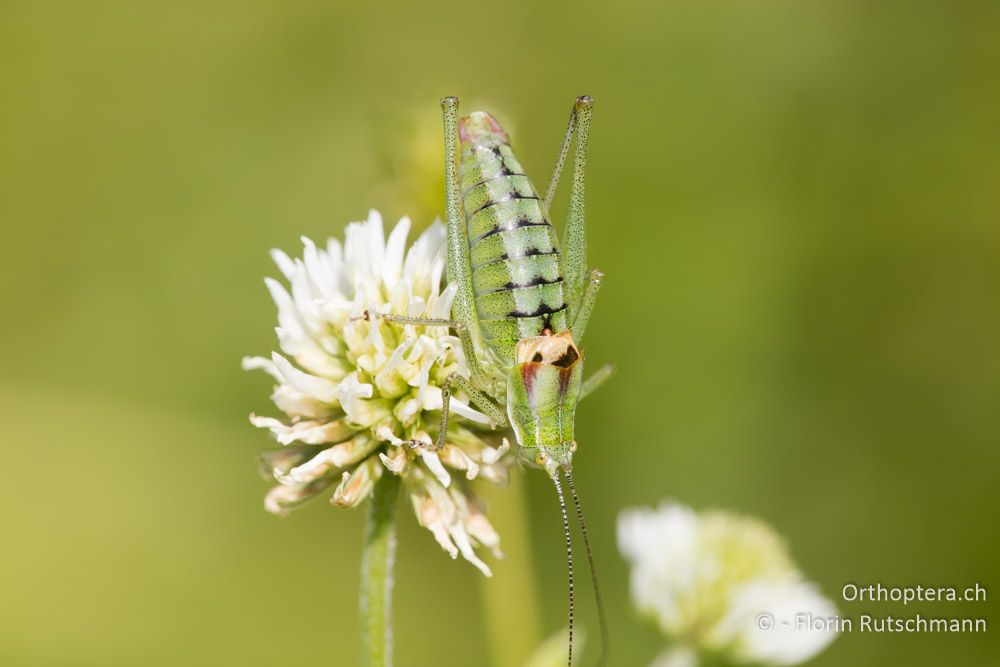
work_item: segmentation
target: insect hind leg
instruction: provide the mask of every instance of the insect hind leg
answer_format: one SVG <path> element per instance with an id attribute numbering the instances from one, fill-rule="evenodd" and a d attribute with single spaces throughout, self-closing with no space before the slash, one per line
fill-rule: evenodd
<path id="1" fill-rule="evenodd" d="M 576 317 L 584 291 L 584 284 L 587 267 L 587 256 L 585 208 L 586 164 L 593 98 L 586 95 L 577 99 L 574 106 L 575 124 L 575 147 L 573 177 L 568 214 L 562 237 L 562 251 L 564 260 L 565 280 L 568 288 L 571 317 Z"/>
<path id="2" fill-rule="evenodd" d="M 475 304 L 475 294 L 472 281 L 467 231 L 462 212 L 461 195 L 457 172 L 458 142 L 457 131 L 458 99 L 454 97 L 446 97 L 441 100 L 443 119 L 445 146 L 446 243 L 447 249 L 446 277 L 449 283 L 454 283 L 457 287 L 453 308 L 453 313 L 456 319 L 472 331 L 478 331 L 478 317 Z"/>
<path id="3" fill-rule="evenodd" d="M 547 187 L 544 199 L 544 211 L 549 212 L 555 194 L 576 128 L 577 113 L 574 105 L 574 108 L 570 115 L 568 125 L 561 144 L 559 153 L 551 175 L 549 183 Z"/>

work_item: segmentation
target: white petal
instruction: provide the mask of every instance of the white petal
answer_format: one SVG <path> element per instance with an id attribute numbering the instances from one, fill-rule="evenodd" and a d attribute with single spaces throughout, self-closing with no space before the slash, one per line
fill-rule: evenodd
<path id="1" fill-rule="evenodd" d="M 656 657 L 650 667 L 698 667 L 698 663 L 697 654 L 692 650 L 686 647 L 675 647 L 666 650 Z"/>
<path id="2" fill-rule="evenodd" d="M 355 507 L 369 495 L 374 487 L 374 483 L 382 475 L 382 468 L 369 461 L 357 467 L 351 474 L 345 472 L 331 499 L 333 504 L 343 507 Z"/>
<path id="3" fill-rule="evenodd" d="M 296 442 L 301 442 L 305 444 L 323 444 L 333 442 L 340 442 L 353 433 L 353 429 L 345 423 L 345 420 L 322 421 L 299 421 L 290 425 L 273 418 L 257 416 L 252 414 L 250 418 L 251 423 L 259 428 L 268 428 L 276 437 L 279 443 L 286 445 Z"/>
<path id="4" fill-rule="evenodd" d="M 375 385 L 383 385 L 387 380 L 389 376 L 399 365 L 402 361 L 406 352 L 410 347 L 413 341 L 410 339 L 404 339 L 394 350 L 382 367 L 375 379 Z"/>
<path id="5" fill-rule="evenodd" d="M 380 271 L 384 256 L 385 240 L 382 215 L 377 211 L 371 208 L 367 221 L 359 225 L 357 240 L 360 246 L 356 264 L 363 272 L 364 279 L 374 286 L 380 282 L 381 275 Z"/>
<path id="6" fill-rule="evenodd" d="M 449 406 L 451 411 L 465 418 L 478 423 L 487 425 L 491 424 L 490 418 L 484 414 L 470 407 L 467 403 L 452 397 Z"/>
<path id="7" fill-rule="evenodd" d="M 314 336 L 322 331 L 325 324 L 322 318 L 322 309 L 323 295 L 314 285 L 303 260 L 297 258 L 296 263 L 297 270 L 291 281 L 291 293 L 301 321 L 306 332 L 310 336 Z"/>
<path id="8" fill-rule="evenodd" d="M 393 433 L 391 426 L 388 424 L 383 424 L 375 429 L 375 435 L 378 440 L 384 442 L 388 442 L 397 448 L 405 442 Z"/>
<path id="9" fill-rule="evenodd" d="M 806 661 L 825 648 L 836 636 L 836 632 L 823 626 L 820 630 L 808 622 L 800 625 L 796 622 L 797 617 L 820 619 L 836 618 L 838 610 L 813 585 L 801 579 L 800 575 L 794 573 L 779 581 L 758 581 L 745 585 L 734 596 L 729 612 L 721 622 L 711 638 L 720 642 L 735 636 L 736 644 L 731 650 L 744 661 L 781 665 L 791 665 Z M 762 631 L 755 620 L 761 612 L 771 614 L 775 620 L 773 627 Z"/>
<path id="10" fill-rule="evenodd" d="M 383 219 L 379 211 L 375 209 L 370 209 L 365 230 L 367 233 L 367 241 L 369 245 L 370 257 L 374 266 L 381 266 L 384 258 L 385 239 Z"/>
<path id="11" fill-rule="evenodd" d="M 494 557 L 500 559 L 504 557 L 500 547 L 500 538 L 484 514 L 470 507 L 470 512 L 465 522 L 467 532 L 482 545 L 491 551 Z"/>
<path id="12" fill-rule="evenodd" d="M 430 530 L 438 543 L 453 559 L 457 557 L 459 551 L 452 540 L 448 531 L 445 527 L 443 514 L 438 504 L 430 496 L 413 494 L 411 500 L 418 523 Z"/>
<path id="13" fill-rule="evenodd" d="M 295 267 L 294 263 L 285 252 L 279 249 L 272 249 L 270 253 L 273 260 L 286 279 L 290 280 L 294 274 L 295 270 Z"/>
<path id="14" fill-rule="evenodd" d="M 295 303 L 291 296 L 284 287 L 277 281 L 269 277 L 265 279 L 265 283 L 278 309 L 279 326 L 296 339 L 306 337 L 306 333 Z"/>
<path id="15" fill-rule="evenodd" d="M 374 320 L 369 322 L 369 331 L 366 339 L 369 346 L 374 348 L 378 353 L 384 353 L 386 347 L 382 336 L 380 322 L 378 319 L 372 319 Z"/>
<path id="16" fill-rule="evenodd" d="M 437 290 L 438 286 L 432 280 L 435 272 L 434 268 L 439 261 L 437 257 L 443 257 L 444 242 L 445 236 L 444 227 L 437 223 L 426 230 L 411 247 L 404 262 L 404 275 L 412 279 L 415 293 L 433 295 Z"/>
<path id="17" fill-rule="evenodd" d="M 450 399 L 449 407 L 450 411 L 472 421 L 489 426 L 491 422 L 487 416 L 470 407 L 468 404 L 452 395 Z M 427 388 L 423 401 L 419 407 L 424 410 L 441 410 L 443 403 L 441 387 L 430 385 Z"/>
<path id="18" fill-rule="evenodd" d="M 439 545 L 448 552 L 452 559 L 458 558 L 458 550 L 452 540 L 448 531 L 441 521 L 435 521 L 425 525 L 431 531 Z"/>
<path id="19" fill-rule="evenodd" d="M 292 469 L 289 474 L 290 478 L 297 482 L 306 481 L 322 475 L 334 468 L 345 468 L 351 466 L 367 457 L 377 446 L 377 443 L 366 434 L 360 434 L 349 440 L 335 445 L 324 450 L 305 463 Z"/>
<path id="20" fill-rule="evenodd" d="M 394 413 L 397 419 L 405 426 L 412 426 L 420 410 L 420 406 L 414 398 L 399 401 L 394 409 Z"/>
<path id="21" fill-rule="evenodd" d="M 423 404 L 424 397 L 428 388 L 430 369 L 437 360 L 439 355 L 433 344 L 424 342 L 431 339 L 421 336 L 420 341 L 425 349 L 425 353 L 422 357 L 418 373 L 410 382 L 411 386 L 418 386 L 418 391 L 416 399 L 418 403 Z"/>
<path id="22" fill-rule="evenodd" d="M 449 533 L 457 546 L 462 555 L 465 559 L 476 567 L 487 577 L 492 577 L 492 570 L 476 555 L 464 526 L 460 522 L 449 526 Z"/>
<path id="23" fill-rule="evenodd" d="M 382 278 L 385 285 L 391 289 L 400 278 L 403 267 L 403 261 L 407 238 L 411 227 L 411 220 L 407 217 L 403 217 L 392 230 L 386 243 L 382 269 Z"/>
<path id="24" fill-rule="evenodd" d="M 363 409 L 359 402 L 363 399 L 370 399 L 373 395 L 373 388 L 372 384 L 362 383 L 358 380 L 358 374 L 355 372 L 348 375 L 340 382 L 337 393 L 341 406 L 351 420 L 356 422 L 360 421 L 360 415 Z"/>
<path id="25" fill-rule="evenodd" d="M 703 572 L 716 561 L 705 558 L 699 550 L 699 521 L 696 513 L 686 507 L 670 503 L 663 503 L 658 510 L 642 509 L 623 512 L 618 519 L 618 541 L 621 552 L 632 565 L 630 588 L 635 606 L 643 613 L 655 617 L 662 631 L 671 636 L 682 635 L 700 622 L 697 613 L 698 606 L 689 601 L 704 595 L 699 587 L 705 580 Z"/>
<path id="26" fill-rule="evenodd" d="M 698 515 L 688 507 L 666 501 L 655 510 L 643 508 L 639 509 L 627 510 L 620 515 L 618 521 L 618 541 L 620 550 L 635 565 L 646 564 L 657 565 L 664 559 L 676 556 L 678 560 L 684 557 L 694 549 L 697 538 Z"/>
<path id="27" fill-rule="evenodd" d="M 264 357 L 256 356 L 246 356 L 241 361 L 241 366 L 244 371 L 262 370 L 269 374 L 276 380 L 280 382 L 282 379 L 275 366 L 271 360 Z"/>
<path id="28" fill-rule="evenodd" d="M 379 285 L 381 275 L 377 270 L 381 265 L 384 248 L 384 239 L 381 216 L 376 210 L 370 210 L 367 221 L 352 223 L 345 228 L 345 239 L 344 256 L 348 281 L 359 291 L 368 291 L 370 295 L 369 301 L 373 301 Z"/>
<path id="29" fill-rule="evenodd" d="M 327 258 L 308 237 L 303 236 L 301 239 L 304 245 L 303 260 L 303 267 L 314 298 L 325 300 L 339 297 L 336 276 L 331 272 Z"/>
<path id="30" fill-rule="evenodd" d="M 406 314 L 410 317 L 420 317 L 425 312 L 426 304 L 423 298 L 418 295 L 414 295 L 409 300 L 406 310 Z"/>
<path id="31" fill-rule="evenodd" d="M 272 360 L 283 380 L 301 392 L 324 403 L 335 403 L 337 399 L 338 384 L 330 380 L 306 373 L 295 368 L 287 359 L 275 352 L 272 356 Z"/>
<path id="32" fill-rule="evenodd" d="M 452 444 L 447 444 L 439 452 L 438 457 L 451 468 L 466 471 L 466 479 L 471 480 L 475 479 L 478 475 L 480 466 L 472 459 L 460 448 Z"/>
<path id="33" fill-rule="evenodd" d="M 343 249 L 339 240 L 331 237 L 327 242 L 326 251 L 322 255 L 326 273 L 332 289 L 338 294 L 344 295 L 350 286 L 350 282 L 346 273 L 346 268 L 343 253 Z"/>
<path id="34" fill-rule="evenodd" d="M 295 483 L 306 483 L 312 481 L 321 477 L 337 467 L 333 460 L 332 447 L 320 452 L 311 459 L 302 464 L 291 469 L 286 477 L 288 481 Z"/>
<path id="35" fill-rule="evenodd" d="M 330 357 L 330 353 L 320 347 L 303 318 L 303 313 L 297 302 L 279 282 L 267 277 L 265 283 L 278 309 L 279 327 L 277 331 L 281 349 L 305 368 L 312 372 L 337 378 L 344 373 L 340 363 Z M 301 284 L 304 278 L 295 277 L 292 284 Z M 310 316 L 314 321 L 320 317 L 317 311 Z"/>
<path id="36" fill-rule="evenodd" d="M 328 416 L 331 410 L 330 405 L 319 401 L 301 392 L 290 385 L 282 383 L 276 386 L 271 396 L 272 400 L 279 409 L 291 418 L 318 418 Z"/>
<path id="37" fill-rule="evenodd" d="M 499 448 L 495 448 L 488 446 L 483 449 L 482 460 L 485 464 L 491 465 L 497 463 L 510 448 L 510 444 L 507 438 L 503 437 L 501 446 Z"/>
<path id="38" fill-rule="evenodd" d="M 337 269 L 341 268 L 343 261 L 343 248 L 341 242 L 337 239 L 332 237 L 328 239 L 326 251 L 331 264 L 332 268 Z"/>
<path id="39" fill-rule="evenodd" d="M 407 465 L 408 459 L 404 450 L 398 448 L 391 451 L 400 453 L 391 457 L 384 453 L 379 453 L 379 457 L 384 466 L 393 473 L 399 475 L 404 471 Z"/>
<path id="40" fill-rule="evenodd" d="M 429 274 L 429 282 L 432 293 L 436 293 L 439 291 L 442 277 L 444 273 L 446 265 L 443 252 L 438 252 L 433 260 Z"/>
<path id="41" fill-rule="evenodd" d="M 446 488 L 450 485 L 451 479 L 449 474 L 441 462 L 436 452 L 432 450 L 420 447 L 419 452 L 424 463 L 442 485 Z"/>
<path id="42" fill-rule="evenodd" d="M 451 308 L 457 289 L 457 285 L 453 284 L 449 284 L 440 295 L 435 298 L 429 315 L 433 318 L 444 319 L 449 319 L 451 314 Z"/>

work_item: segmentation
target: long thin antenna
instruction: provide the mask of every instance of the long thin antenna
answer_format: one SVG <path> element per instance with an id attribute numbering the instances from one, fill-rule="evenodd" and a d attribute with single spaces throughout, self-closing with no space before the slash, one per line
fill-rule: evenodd
<path id="1" fill-rule="evenodd" d="M 558 496 L 566 541 L 567 557 L 568 587 L 568 666 L 572 667 L 573 632 L 574 624 L 574 587 L 573 564 L 572 547 L 569 521 L 562 489 L 557 472 L 552 477 Z"/>
<path id="2" fill-rule="evenodd" d="M 606 664 L 610 650 L 610 639 L 606 613 L 600 589 L 598 577 L 595 567 L 588 531 L 581 503 L 576 490 L 571 465 L 566 465 L 564 470 L 575 507 L 583 539 L 594 591 L 601 635 L 601 651 L 597 665 L 601 667 Z"/>

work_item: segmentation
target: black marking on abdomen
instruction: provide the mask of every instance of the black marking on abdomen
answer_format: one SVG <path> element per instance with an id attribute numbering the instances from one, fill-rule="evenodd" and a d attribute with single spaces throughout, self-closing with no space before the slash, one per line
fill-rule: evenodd
<path id="1" fill-rule="evenodd" d="M 550 280 L 548 280 L 543 277 L 539 277 L 526 283 L 518 283 L 508 282 L 505 287 L 507 289 L 513 289 L 543 285 L 554 284 L 560 282 L 564 279 L 560 277 Z"/>
<path id="2" fill-rule="evenodd" d="M 525 174 L 513 171 L 503 163 L 502 164 L 500 173 L 488 178 L 477 181 L 464 189 L 461 194 L 463 198 L 476 187 L 497 179 L 512 176 L 522 176 Z"/>
<path id="3" fill-rule="evenodd" d="M 521 228 L 528 227 L 550 226 L 549 222 L 536 222 L 524 219 L 518 219 L 513 226 L 495 228 L 471 240 L 471 243 L 475 243 L 490 236 L 510 231 Z M 540 254 L 552 254 L 550 253 L 537 253 Z"/>
<path id="4" fill-rule="evenodd" d="M 566 304 L 564 304 L 558 308 L 553 308 L 543 303 L 535 312 L 525 312 L 516 310 L 512 311 L 507 314 L 507 318 L 529 318 L 546 315 L 550 316 L 546 319 L 550 319 L 552 314 L 555 314 L 567 308 Z M 561 282 L 561 278 L 559 281 L 553 281 L 556 282 Z"/>
<path id="5" fill-rule="evenodd" d="M 551 320 L 552 320 L 552 316 L 560 312 L 565 311 L 568 313 L 568 305 L 564 304 L 562 308 L 557 309 L 549 313 L 544 316 L 544 330 L 551 330 L 553 327 Z"/>
<path id="6" fill-rule="evenodd" d="M 509 321 L 521 319 L 526 319 L 534 317 L 545 317 L 546 321 L 550 320 L 552 316 L 568 309 L 568 304 L 564 304 L 557 308 L 553 308 L 543 305 L 534 313 L 525 313 L 517 311 L 513 311 L 501 317 L 485 317 L 481 315 L 480 318 L 483 321 Z"/>
<path id="7" fill-rule="evenodd" d="M 507 282 L 506 284 L 498 288 L 480 291 L 476 293 L 476 297 L 497 292 L 506 291 L 522 288 L 534 287 L 544 285 L 549 285 L 562 282 L 564 278 L 560 277 L 551 280 L 547 280 L 541 276 L 531 281 L 524 283 Z"/>
<path id="8" fill-rule="evenodd" d="M 466 220 L 470 219 L 479 212 L 501 203 L 514 200 L 533 200 L 540 201 L 540 197 L 536 195 L 529 195 L 511 194 L 495 200 L 489 201 L 473 211 L 466 214 Z"/>
<path id="9" fill-rule="evenodd" d="M 487 265 L 496 261 L 502 261 L 514 259 L 519 259 L 527 257 L 548 256 L 548 255 L 559 256 L 559 251 L 555 251 L 547 252 L 538 248 L 528 248 L 525 252 L 512 255 L 505 252 L 480 264 L 470 267 L 474 270 Z"/>

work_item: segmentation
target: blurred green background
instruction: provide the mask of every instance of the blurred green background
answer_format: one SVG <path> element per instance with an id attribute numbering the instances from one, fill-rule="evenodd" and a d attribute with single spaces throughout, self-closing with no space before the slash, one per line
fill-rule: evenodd
<path id="1" fill-rule="evenodd" d="M 363 515 L 315 504 L 281 521 L 264 513 L 254 456 L 270 441 L 246 422 L 250 410 L 268 412 L 268 379 L 240 371 L 240 357 L 274 349 L 275 312 L 262 283 L 271 246 L 298 252 L 300 233 L 325 239 L 375 205 L 392 221 L 406 213 L 425 226 L 441 210 L 438 97 L 458 94 L 465 110 L 486 106 L 512 128 L 521 161 L 545 183 L 575 95 L 595 95 L 588 206 L 592 263 L 608 274 L 587 338 L 588 358 L 619 363 L 619 374 L 579 414 L 577 470 L 607 591 L 617 665 L 647 665 L 662 641 L 629 610 L 626 569 L 615 547 L 615 516 L 624 507 L 672 497 L 698 507 L 722 507 L 759 515 L 787 536 L 797 561 L 847 613 L 903 611 L 893 605 L 850 605 L 838 599 L 843 583 L 997 585 L 1000 358 L 1000 7 L 997 3 L 725 1 L 530 3 L 32 2 L 0 3 L 0 344 L 0 402 L 4 472 L 0 493 L 0 663 L 7 665 L 355 665 L 358 560 Z M 469 564 L 449 561 L 408 512 L 402 513 L 395 641 L 399 665 L 490 665 L 479 577 Z M 989 635 L 854 635 L 841 636 L 813 665 L 996 665 L 1000 653 Z M 506 563 L 490 584 L 503 594 L 505 568 L 534 568 L 547 633 L 564 623 L 564 567 L 558 516 L 549 483 L 537 473 L 528 477 L 533 562 Z M 988 616 L 991 603 L 931 607 L 940 616 Z M 582 587 L 583 623 L 594 630 L 589 593 Z"/>

